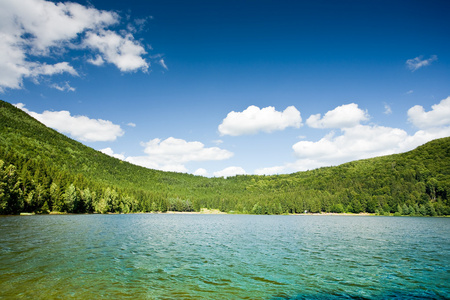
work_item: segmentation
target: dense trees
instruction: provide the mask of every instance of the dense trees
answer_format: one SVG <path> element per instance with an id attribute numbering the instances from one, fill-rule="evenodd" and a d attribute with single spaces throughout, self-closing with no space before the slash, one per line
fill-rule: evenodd
<path id="1" fill-rule="evenodd" d="M 162 211 L 199 211 L 202 207 L 237 213 L 268 214 L 315 212 L 362 212 L 403 215 L 450 215 L 449 193 L 450 189 L 450 138 L 433 141 L 407 153 L 358 161 L 332 167 L 286 175 L 270 176 L 238 176 L 226 178 L 206 178 L 192 175 L 151 170 L 129 164 L 98 152 L 64 136 L 46 127 L 23 112 L 7 103 L 0 101 L 0 214 L 16 214 L 22 212 L 46 213 L 50 212 L 101 213 L 115 212 L 120 213 Z"/>

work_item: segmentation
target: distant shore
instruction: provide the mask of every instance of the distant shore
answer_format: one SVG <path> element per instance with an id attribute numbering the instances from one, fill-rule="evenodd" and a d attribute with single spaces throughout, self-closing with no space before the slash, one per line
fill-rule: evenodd
<path id="1" fill-rule="evenodd" d="M 324 212 L 320 212 L 322 213 L 309 213 L 291 214 L 294 215 L 310 215 L 327 216 L 331 215 L 346 216 L 376 216 L 376 214 L 374 213 L 334 213 L 328 212 L 330 213 Z"/>
<path id="2" fill-rule="evenodd" d="M 175 214 L 184 215 L 182 214 L 191 215 L 199 214 L 222 215 L 228 214 L 230 215 L 234 214 L 239 215 L 255 215 L 253 214 L 243 213 L 227 212 L 223 212 L 217 209 L 209 209 L 203 208 L 199 211 L 183 212 L 174 211 L 158 212 L 143 212 L 127 213 L 130 214 Z M 279 215 L 294 216 L 381 216 L 374 213 L 333 213 L 329 212 L 311 213 L 300 213 L 292 214 L 294 213 L 284 214 Z M 20 216 L 46 215 L 77 215 L 76 213 L 56 212 L 51 212 L 43 214 L 41 213 L 31 213 L 21 212 Z M 109 214 L 124 214 L 122 213 L 106 213 Z M 384 215 L 387 216 L 395 216 L 394 214 Z M 450 216 L 435 216 L 438 217 L 450 217 Z M 402 217 L 409 217 L 406 215 L 402 215 Z M 8 216 L 6 215 L 0 215 L 3 216 Z M 97 214 L 96 212 L 92 214 Z"/>
<path id="3" fill-rule="evenodd" d="M 301 216 L 378 216 L 374 213 L 330 213 L 322 212 L 320 213 L 308 213 L 286 214 L 282 214 L 280 215 Z M 168 211 L 163 213 L 168 214 L 233 214 L 235 213 L 231 213 L 223 212 L 217 209 L 213 209 L 209 210 L 209 209 L 204 208 L 199 212 L 188 212 Z M 250 215 L 255 215 L 253 214 L 247 214 Z M 241 213 L 237 213 L 235 214 L 239 214 Z"/>
<path id="4" fill-rule="evenodd" d="M 169 211 L 165 212 L 165 213 L 170 214 L 228 214 L 225 212 L 221 212 L 221 211 L 217 209 L 213 209 L 201 208 L 202 209 L 198 212 L 187 212 Z"/>

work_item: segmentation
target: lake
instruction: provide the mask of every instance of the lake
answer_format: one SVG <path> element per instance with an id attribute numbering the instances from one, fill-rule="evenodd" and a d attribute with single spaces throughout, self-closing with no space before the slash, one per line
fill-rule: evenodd
<path id="1" fill-rule="evenodd" d="M 441 299 L 450 298 L 450 218 L 434 218 L 353 216 L 282 216 L 171 214 L 131 214 L 127 215 L 53 215 L 0 217 L 0 298 L 67 299 L 96 299 L 100 298 L 133 299 L 391 299 Z"/>

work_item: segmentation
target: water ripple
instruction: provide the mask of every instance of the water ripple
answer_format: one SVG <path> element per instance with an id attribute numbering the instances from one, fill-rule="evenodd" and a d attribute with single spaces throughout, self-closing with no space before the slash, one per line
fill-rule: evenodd
<path id="1" fill-rule="evenodd" d="M 450 220 L 438 218 L 404 218 L 321 216 L 174 215 L 143 214 L 139 215 L 93 215 L 13 217 L 0 218 L 0 298 L 28 298 L 41 299 L 56 298 L 193 299 L 423 299 L 450 298 L 450 240 L 449 236 Z"/>

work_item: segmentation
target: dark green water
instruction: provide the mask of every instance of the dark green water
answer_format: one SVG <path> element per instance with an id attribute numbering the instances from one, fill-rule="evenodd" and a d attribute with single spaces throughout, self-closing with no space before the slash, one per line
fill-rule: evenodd
<path id="1" fill-rule="evenodd" d="M 369 217 L 351 216 L 284 216 L 140 214 L 136 215 L 83 215 L 0 217 L 0 298 L 53 299 L 103 299 L 264 299 L 425 299 L 450 299 L 450 218 Z"/>

